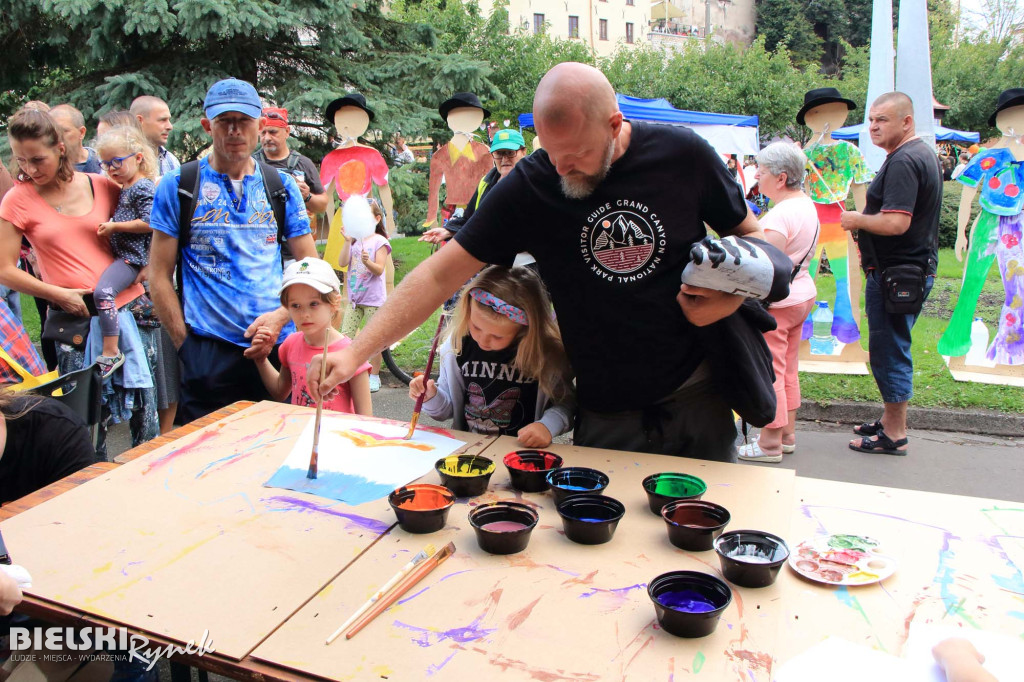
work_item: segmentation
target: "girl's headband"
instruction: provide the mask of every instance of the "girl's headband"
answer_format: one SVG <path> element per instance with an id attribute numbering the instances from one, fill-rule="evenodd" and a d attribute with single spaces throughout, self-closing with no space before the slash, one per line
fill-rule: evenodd
<path id="1" fill-rule="evenodd" d="M 529 326 L 527 315 L 523 310 L 510 304 L 488 292 L 478 287 L 470 290 L 469 295 L 475 300 L 481 304 L 489 307 L 497 313 L 506 317 L 511 321 L 524 326 Z"/>

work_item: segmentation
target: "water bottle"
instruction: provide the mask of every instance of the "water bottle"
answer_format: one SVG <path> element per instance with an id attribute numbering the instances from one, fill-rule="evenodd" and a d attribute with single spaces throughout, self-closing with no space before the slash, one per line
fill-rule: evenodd
<path id="1" fill-rule="evenodd" d="M 833 316 L 827 301 L 816 301 L 816 309 L 811 316 L 812 324 L 812 335 L 810 341 L 810 350 L 813 355 L 831 355 L 835 347 L 835 339 L 831 332 L 833 321 Z"/>
<path id="2" fill-rule="evenodd" d="M 989 330 L 982 319 L 976 317 L 972 323 L 970 336 L 971 344 L 968 352 L 965 357 L 964 363 L 970 365 L 981 366 L 987 364 L 986 353 L 989 341 Z"/>

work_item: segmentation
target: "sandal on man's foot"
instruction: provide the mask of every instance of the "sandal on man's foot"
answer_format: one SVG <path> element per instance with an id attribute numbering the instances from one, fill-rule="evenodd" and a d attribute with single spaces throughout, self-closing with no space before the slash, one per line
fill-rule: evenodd
<path id="1" fill-rule="evenodd" d="M 875 441 L 866 437 L 861 439 L 860 444 L 850 443 L 849 445 L 850 449 L 859 452 L 883 454 L 899 456 L 904 456 L 908 454 L 909 448 L 899 449 L 908 446 L 908 438 L 904 437 L 896 441 L 891 440 L 882 430 L 878 430 Z"/>
<path id="2" fill-rule="evenodd" d="M 883 429 L 881 420 L 879 419 L 872 423 L 862 423 L 861 425 L 853 427 L 853 431 L 856 435 L 867 436 L 873 436 Z"/>
<path id="3" fill-rule="evenodd" d="M 125 356 L 121 351 L 116 356 L 112 356 L 101 355 L 96 358 L 96 363 L 99 367 L 101 372 L 101 379 L 107 379 L 117 369 L 123 365 L 125 361 Z"/>

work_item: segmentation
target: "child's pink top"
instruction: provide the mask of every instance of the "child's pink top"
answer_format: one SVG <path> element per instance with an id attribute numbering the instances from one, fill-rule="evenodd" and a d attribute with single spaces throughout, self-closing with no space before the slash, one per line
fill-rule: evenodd
<path id="1" fill-rule="evenodd" d="M 323 346 L 313 346 L 307 343 L 302 332 L 294 332 L 279 347 L 279 358 L 283 369 L 287 367 L 291 375 L 291 402 L 296 405 L 316 407 L 316 403 L 308 392 L 307 372 L 313 358 L 322 355 Z M 324 408 L 345 413 L 355 413 L 351 390 L 348 381 L 338 386 L 338 395 L 332 399 L 324 402 Z M 328 352 L 337 352 L 350 345 L 351 341 L 347 336 L 343 337 L 329 346 Z M 356 373 L 369 371 L 370 367 L 369 363 L 364 363 Z"/>

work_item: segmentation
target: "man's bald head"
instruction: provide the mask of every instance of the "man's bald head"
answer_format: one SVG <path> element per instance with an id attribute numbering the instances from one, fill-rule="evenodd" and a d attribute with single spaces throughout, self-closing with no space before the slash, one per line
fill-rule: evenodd
<path id="1" fill-rule="evenodd" d="M 890 153 L 915 135 L 915 124 L 913 116 L 913 104 L 911 100 L 906 94 L 899 92 L 889 92 L 879 97 L 872 103 L 868 113 L 869 134 L 873 144 Z"/>
<path id="2" fill-rule="evenodd" d="M 149 95 L 143 95 L 134 99 L 130 107 L 129 111 L 136 119 L 143 132 L 152 145 L 157 149 L 166 144 L 168 136 L 173 128 L 169 108 L 165 101 L 158 97 Z"/>
<path id="3" fill-rule="evenodd" d="M 591 66 L 574 62 L 565 62 L 557 65 L 548 71 L 541 80 L 536 90 L 533 109 L 535 120 L 543 126 L 561 127 L 572 124 L 582 119 L 588 123 L 605 121 L 618 110 L 614 89 L 602 72 Z"/>
<path id="4" fill-rule="evenodd" d="M 872 108 L 880 106 L 884 106 L 891 107 L 892 112 L 897 116 L 901 118 L 908 116 L 913 117 L 914 113 L 913 107 L 913 103 L 910 97 L 904 93 L 897 91 L 882 94 L 871 104 Z"/>
<path id="5" fill-rule="evenodd" d="M 76 108 L 69 104 L 64 103 L 52 107 L 49 112 L 51 117 L 64 119 L 76 128 L 85 128 L 85 120 L 83 114 Z"/>
<path id="6" fill-rule="evenodd" d="M 82 147 L 86 132 L 84 117 L 78 109 L 69 104 L 61 104 L 51 108 L 49 114 L 57 126 L 72 163 L 82 163 L 88 159 L 88 152 Z"/>

